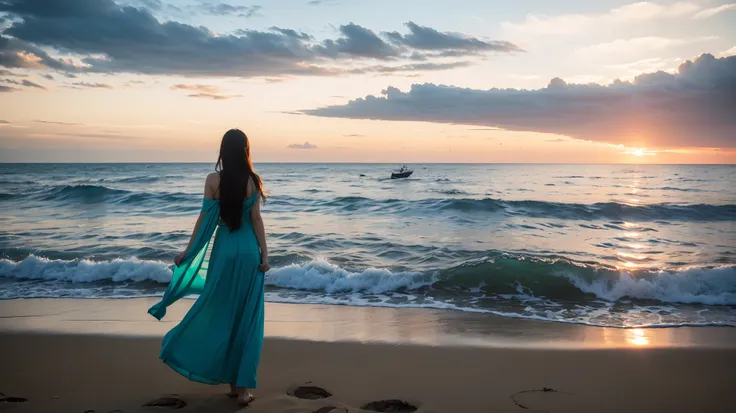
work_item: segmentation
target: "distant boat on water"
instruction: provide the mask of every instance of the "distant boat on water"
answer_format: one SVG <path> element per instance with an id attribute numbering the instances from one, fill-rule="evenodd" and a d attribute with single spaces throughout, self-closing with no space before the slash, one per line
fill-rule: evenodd
<path id="1" fill-rule="evenodd" d="M 409 169 L 405 166 L 402 166 L 400 169 L 393 171 L 392 170 L 391 179 L 407 178 L 412 175 L 414 171 Z"/>

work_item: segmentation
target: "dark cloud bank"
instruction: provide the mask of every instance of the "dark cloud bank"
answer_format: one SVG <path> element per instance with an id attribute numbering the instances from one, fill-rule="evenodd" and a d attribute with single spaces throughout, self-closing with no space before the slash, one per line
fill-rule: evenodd
<path id="1" fill-rule="evenodd" d="M 144 7 L 122 6 L 111 0 L 0 0 L 0 12 L 7 13 L 14 22 L 0 33 L 0 68 L 48 68 L 66 72 L 129 72 L 133 73 L 194 76 L 236 76 L 241 77 L 303 75 L 328 75 L 352 73 L 441 70 L 468 64 L 457 59 L 480 54 L 521 52 L 519 48 L 511 43 L 500 41 L 485 41 L 454 33 L 445 33 L 411 22 L 407 23 L 408 33 L 377 33 L 367 28 L 351 23 L 340 26 L 338 38 L 319 41 L 308 34 L 291 29 L 274 27 L 267 31 L 240 30 L 233 34 L 214 34 L 209 29 L 172 21 L 160 22 Z M 225 3 L 210 5 L 206 12 L 213 14 L 248 13 L 251 9 L 243 10 Z M 49 49 L 81 56 L 83 66 L 45 52 Z M 412 60 L 426 60 L 431 58 L 436 61 L 419 64 L 407 64 Z M 161 2 L 148 1 L 155 6 Z"/>
<path id="2" fill-rule="evenodd" d="M 675 74 L 660 72 L 639 75 L 631 82 L 616 81 L 608 86 L 593 84 L 569 84 L 558 78 L 553 79 L 546 88 L 535 90 L 501 89 L 478 90 L 431 84 L 415 84 L 405 93 L 394 87 L 388 87 L 380 97 L 370 96 L 353 100 L 346 104 L 306 110 L 301 113 L 316 116 L 359 119 L 406 121 L 419 121 L 497 127 L 510 130 L 555 133 L 581 139 L 624 145 L 644 145 L 650 147 L 689 147 L 736 148 L 736 56 L 717 58 L 709 54 L 704 54 L 694 60 L 681 64 Z"/>

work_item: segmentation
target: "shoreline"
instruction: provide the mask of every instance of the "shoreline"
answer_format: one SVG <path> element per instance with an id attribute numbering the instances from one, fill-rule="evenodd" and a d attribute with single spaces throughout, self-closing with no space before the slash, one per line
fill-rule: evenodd
<path id="1" fill-rule="evenodd" d="M 224 395 L 227 386 L 211 386 L 187 381 L 157 359 L 163 334 L 173 327 L 194 301 L 173 305 L 162 323 L 144 313 L 156 299 L 106 300 L 33 299 L 0 301 L 0 367 L 0 391 L 9 396 L 28 398 L 27 403 L 0 403 L 0 408 L 19 413 L 93 412 L 140 413 L 155 411 L 142 405 L 159 397 L 174 397 L 187 403 L 179 412 L 244 413 L 313 413 L 327 406 L 339 407 L 333 413 L 358 413 L 367 402 L 396 398 L 418 406 L 418 413 L 513 412 L 585 413 L 729 411 L 736 403 L 733 387 L 733 367 L 736 363 L 736 330 L 716 327 L 629 330 L 514 319 L 446 311 L 281 304 L 266 304 L 266 333 L 255 402 L 243 410 Z M 298 385 L 319 386 L 333 395 L 322 400 L 305 400 L 286 394 Z"/>
<path id="2" fill-rule="evenodd" d="M 312 341 L 407 344 L 439 346 L 564 349 L 685 348 L 721 349 L 736 349 L 736 329 L 728 326 L 689 326 L 642 328 L 603 327 L 580 324 L 507 317 L 479 313 L 421 308 L 365 307 L 332 305 L 294 304 L 266 302 L 265 337 Z M 181 300 L 169 309 L 165 318 L 158 322 L 145 311 L 161 298 L 149 297 L 125 299 L 72 299 L 60 298 L 0 300 L 0 332 L 41 333 L 161 337 L 181 320 L 195 300 Z"/>

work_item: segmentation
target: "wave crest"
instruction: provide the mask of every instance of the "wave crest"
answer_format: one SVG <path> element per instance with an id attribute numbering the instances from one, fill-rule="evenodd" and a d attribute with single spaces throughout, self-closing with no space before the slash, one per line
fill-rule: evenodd
<path id="1" fill-rule="evenodd" d="M 523 292 L 531 297 L 538 297 L 561 302 L 584 303 L 592 299 L 614 302 L 625 299 L 654 300 L 665 303 L 679 303 L 715 305 L 736 305 L 736 265 L 711 268 L 691 268 L 678 271 L 645 271 L 631 272 L 579 263 L 560 258 L 553 259 L 503 254 L 499 257 L 439 270 L 426 272 L 396 271 L 372 268 L 358 271 L 350 271 L 321 259 L 314 260 L 301 264 L 292 264 L 273 269 L 267 273 L 265 281 L 268 286 L 287 289 L 320 292 L 328 295 L 342 293 L 389 294 L 394 292 L 435 293 L 449 300 L 508 295 Z M 104 281 L 119 282 L 142 282 L 149 281 L 164 284 L 171 280 L 171 266 L 159 261 L 147 261 L 135 259 L 118 259 L 107 261 L 73 260 L 67 261 L 30 256 L 19 262 L 0 259 L 0 277 L 80 283 Z"/>
<path id="2" fill-rule="evenodd" d="M 145 261 L 134 258 L 130 259 L 116 259 L 108 261 L 74 260 L 67 261 L 63 260 L 52 260 L 31 255 L 19 262 L 12 261 L 5 259 L 0 260 L 0 277 L 11 277 L 19 279 L 27 279 L 57 281 L 63 281 L 75 283 L 85 283 L 101 281 L 124 282 L 135 282 L 152 281 L 160 283 L 170 283 L 172 273 L 167 265 L 159 261 Z"/>

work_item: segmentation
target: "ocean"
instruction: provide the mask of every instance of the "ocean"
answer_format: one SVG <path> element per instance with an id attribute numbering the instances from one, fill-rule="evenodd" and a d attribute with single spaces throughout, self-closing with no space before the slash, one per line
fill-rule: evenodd
<path id="1" fill-rule="evenodd" d="M 283 164 L 255 164 L 270 194 L 263 208 L 272 270 L 266 274 L 266 301 L 360 306 L 423 307 L 482 313 L 499 316 L 613 327 L 736 326 L 736 165 L 415 164 L 410 179 L 390 180 L 391 164 Z M 173 257 L 186 246 L 201 203 L 205 175 L 214 170 L 214 164 L 0 164 L 0 299 L 47 298 L 122 299 L 162 295 L 170 278 Z"/>

